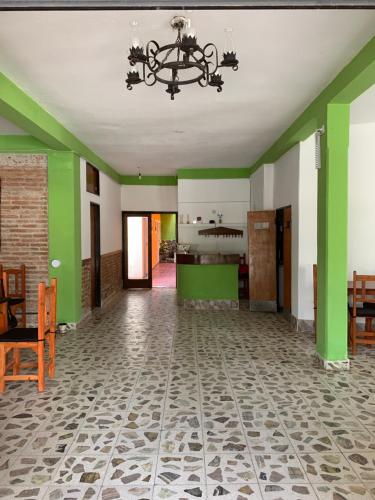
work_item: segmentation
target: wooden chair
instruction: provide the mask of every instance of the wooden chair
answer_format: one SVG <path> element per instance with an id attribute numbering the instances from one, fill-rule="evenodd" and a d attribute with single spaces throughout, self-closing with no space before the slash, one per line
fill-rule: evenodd
<path id="1" fill-rule="evenodd" d="M 372 321 L 375 317 L 375 299 L 374 295 L 368 295 L 367 289 L 370 288 L 366 285 L 370 283 L 375 283 L 375 275 L 359 275 L 354 270 L 353 277 L 353 285 L 352 306 L 349 307 L 350 317 L 350 338 L 352 349 L 352 353 L 354 356 L 357 352 L 357 345 L 375 345 L 375 331 L 372 330 Z M 357 325 L 357 318 L 365 318 L 365 326 L 364 330 L 358 330 Z"/>
<path id="2" fill-rule="evenodd" d="M 54 378 L 55 364 L 55 343 L 56 321 L 56 290 L 57 284 L 56 279 L 52 279 L 49 288 L 43 282 L 39 284 L 38 293 L 38 328 L 18 328 L 8 329 L 7 314 L 7 303 L 5 298 L 0 304 L 1 313 L 0 322 L 0 393 L 4 392 L 6 381 L 31 380 L 38 380 L 38 391 L 44 391 L 45 387 L 45 375 L 44 358 L 45 340 L 49 345 L 48 374 L 50 378 Z M 16 368 L 16 374 L 14 368 L 14 361 L 7 365 L 6 356 L 11 350 L 16 351 L 23 348 L 32 349 L 37 355 L 37 363 L 33 362 L 21 363 Z M 25 368 L 32 368 L 37 366 L 37 373 L 20 374 L 19 371 Z M 7 375 L 7 371 L 13 367 L 13 375 Z"/>
<path id="3" fill-rule="evenodd" d="M 22 328 L 26 328 L 26 268 L 24 264 L 18 269 L 16 268 L 4 269 L 2 274 L 4 295 L 9 299 L 9 306 L 11 312 L 15 317 L 20 310 L 21 315 L 21 319 L 18 323 Z"/>
<path id="4" fill-rule="evenodd" d="M 317 264 L 313 264 L 313 291 L 314 311 L 314 338 L 316 344 L 317 321 Z"/>
<path id="5" fill-rule="evenodd" d="M 239 264 L 238 277 L 239 281 L 242 281 L 243 285 L 239 290 L 241 298 L 249 299 L 249 267 L 246 263 L 246 254 L 244 254 L 239 256 Z"/>

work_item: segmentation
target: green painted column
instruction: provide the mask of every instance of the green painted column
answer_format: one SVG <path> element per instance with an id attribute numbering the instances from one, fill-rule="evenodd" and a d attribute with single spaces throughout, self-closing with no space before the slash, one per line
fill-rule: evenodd
<path id="1" fill-rule="evenodd" d="M 343 361 L 348 359 L 347 346 L 347 327 L 348 323 L 347 308 L 347 230 L 348 208 L 348 154 L 349 132 L 349 105 L 332 103 L 327 105 L 325 120 L 325 133 L 322 137 L 321 149 L 322 157 L 321 168 L 318 175 L 318 298 L 317 351 L 322 359 L 328 361 Z"/>
<path id="2" fill-rule="evenodd" d="M 48 154 L 48 214 L 49 236 L 49 277 L 56 277 L 58 281 L 58 297 L 57 301 L 58 309 L 57 314 L 59 322 L 76 323 L 81 319 L 81 289 L 82 285 L 81 272 L 81 221 L 80 198 L 80 158 L 72 152 L 59 152 L 55 151 Z M 61 265 L 58 269 L 52 267 L 50 262 L 54 259 L 61 260 Z"/>

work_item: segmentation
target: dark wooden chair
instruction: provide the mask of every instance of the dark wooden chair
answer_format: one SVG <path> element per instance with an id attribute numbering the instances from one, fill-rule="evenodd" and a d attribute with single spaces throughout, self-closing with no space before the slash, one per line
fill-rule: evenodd
<path id="1" fill-rule="evenodd" d="M 15 268 L 3 269 L 2 278 L 3 276 L 3 288 L 5 297 L 9 299 L 8 303 L 12 314 L 17 317 L 20 313 L 20 320 L 18 321 L 18 325 L 26 329 L 26 269 L 25 265 L 21 265 L 19 269 Z"/>
<path id="2" fill-rule="evenodd" d="M 3 298 L 0 304 L 0 393 L 4 392 L 6 381 L 33 380 L 38 380 L 38 389 L 40 392 L 45 390 L 45 374 L 44 357 L 45 343 L 47 340 L 49 347 L 48 374 L 50 378 L 54 378 L 55 366 L 55 343 L 56 321 L 56 290 L 57 284 L 56 279 L 52 279 L 49 288 L 43 282 L 39 284 L 38 293 L 38 328 L 14 328 L 8 329 L 7 298 Z M 14 373 L 14 360 L 7 365 L 7 354 L 11 352 L 17 352 L 21 349 L 30 349 L 36 353 L 37 357 L 37 362 L 32 362 L 20 363 L 17 367 L 17 373 Z M 34 368 L 37 367 L 37 373 L 30 373 L 24 374 L 18 373 L 25 368 Z M 13 374 L 8 376 L 7 372 L 13 367 Z"/>
<path id="3" fill-rule="evenodd" d="M 249 267 L 246 263 L 246 254 L 240 255 L 239 260 L 238 278 L 239 282 L 242 282 L 242 287 L 240 287 L 239 292 L 240 297 L 243 298 L 248 299 L 249 297 Z"/>
<path id="4" fill-rule="evenodd" d="M 352 348 L 352 354 L 356 356 L 357 350 L 357 345 L 375 345 L 375 332 L 372 328 L 373 319 L 375 319 L 375 298 L 374 294 L 368 295 L 368 288 L 375 285 L 375 275 L 359 275 L 354 270 L 353 277 L 353 282 L 352 305 L 349 306 L 350 320 L 350 340 Z M 357 322 L 358 318 L 365 319 L 364 330 L 358 328 Z"/>

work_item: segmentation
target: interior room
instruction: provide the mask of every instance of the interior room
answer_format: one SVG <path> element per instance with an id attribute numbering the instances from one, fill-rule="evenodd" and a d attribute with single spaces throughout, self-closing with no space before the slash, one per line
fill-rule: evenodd
<path id="1" fill-rule="evenodd" d="M 300 1 L 252 0 L 150 1 L 34 0 L 0 2 L 0 497 L 52 500 L 164 499 L 345 500 L 375 498 L 375 404 L 373 377 L 375 366 L 375 284 L 373 198 L 375 155 L 375 0 Z"/>

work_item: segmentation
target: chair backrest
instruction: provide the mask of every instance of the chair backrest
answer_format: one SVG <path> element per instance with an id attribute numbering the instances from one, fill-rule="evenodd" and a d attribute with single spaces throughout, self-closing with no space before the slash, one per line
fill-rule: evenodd
<path id="1" fill-rule="evenodd" d="M 0 334 L 4 333 L 9 330 L 8 323 L 8 303 L 1 298 L 0 301 Z"/>
<path id="2" fill-rule="evenodd" d="M 19 269 L 15 268 L 5 269 L 2 274 L 4 291 L 6 297 L 20 297 L 25 298 L 26 294 L 26 269 L 25 265 L 21 265 Z"/>
<path id="3" fill-rule="evenodd" d="M 317 264 L 313 264 L 313 293 L 314 305 L 314 309 L 317 309 Z"/>
<path id="4" fill-rule="evenodd" d="M 47 332 L 55 333 L 56 329 L 56 302 L 57 282 L 56 278 L 52 278 L 48 288 L 44 282 L 39 283 L 38 294 L 38 340 L 44 340 L 45 336 Z"/>
<path id="5" fill-rule="evenodd" d="M 375 295 L 371 294 L 370 296 L 368 293 L 368 289 L 373 288 L 375 291 L 375 275 L 361 275 L 354 271 L 353 274 L 353 315 L 356 316 L 357 303 L 375 303 Z"/>

